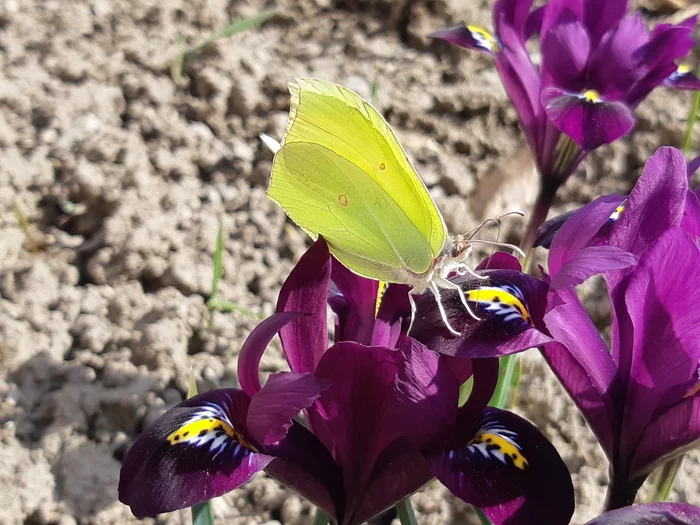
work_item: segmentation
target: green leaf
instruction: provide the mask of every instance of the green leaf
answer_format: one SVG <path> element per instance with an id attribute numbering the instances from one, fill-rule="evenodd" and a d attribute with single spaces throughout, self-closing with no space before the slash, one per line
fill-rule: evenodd
<path id="1" fill-rule="evenodd" d="M 218 286 L 223 274 L 222 260 L 224 244 L 223 243 L 223 228 L 221 222 L 219 222 L 219 226 L 217 234 L 215 249 L 213 256 L 213 273 L 212 290 L 208 302 L 215 301 L 218 293 Z"/>
<path id="2" fill-rule="evenodd" d="M 483 510 L 477 507 L 474 507 L 474 508 L 479 519 L 482 525 L 492 525 L 492 523 L 488 517 L 486 515 Z"/>
<path id="3" fill-rule="evenodd" d="M 322 510 L 319 508 L 317 508 L 316 511 L 315 519 L 314 520 L 313 525 L 327 525 L 329 522 L 329 518 L 327 514 Z"/>

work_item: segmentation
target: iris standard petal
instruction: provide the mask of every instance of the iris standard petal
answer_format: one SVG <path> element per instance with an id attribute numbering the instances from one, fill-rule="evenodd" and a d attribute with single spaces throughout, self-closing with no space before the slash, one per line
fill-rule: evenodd
<path id="1" fill-rule="evenodd" d="M 328 346 L 327 311 L 328 285 L 330 281 L 331 269 L 331 258 L 325 241 L 320 237 L 314 244 L 301 258 L 283 285 L 278 298 L 277 312 L 295 312 L 308 314 L 293 321 L 280 330 L 280 336 L 286 359 L 292 372 L 313 372 L 318 362 Z"/>
<path id="2" fill-rule="evenodd" d="M 694 241 L 681 228 L 673 228 L 666 232 L 642 257 L 639 265 L 632 274 L 625 295 L 625 302 L 634 331 L 634 338 L 620 351 L 632 354 L 630 377 L 626 397 L 626 409 L 623 421 L 622 453 L 629 456 L 642 432 L 660 412 L 677 403 L 693 384 L 697 383 L 698 363 L 700 359 L 700 311 L 693 291 L 700 289 L 700 250 Z"/>
<path id="3" fill-rule="evenodd" d="M 312 409 L 316 417 L 324 419 L 323 424 L 314 425 L 314 432 L 332 453 L 342 471 L 346 497 L 347 511 L 351 516 L 360 503 L 378 457 L 388 445 L 402 435 L 402 425 L 408 424 L 400 420 L 396 410 L 395 379 L 399 371 L 401 359 L 399 352 L 387 348 L 366 346 L 351 342 L 340 342 L 331 346 L 320 361 L 315 374 L 318 378 L 330 381 L 331 385 L 321 396 Z"/>
<path id="4" fill-rule="evenodd" d="M 608 144 L 629 133 L 634 124 L 634 117 L 630 109 L 623 102 L 609 101 L 604 101 L 597 92 L 590 90 L 583 93 L 570 93 L 560 89 L 551 87 L 543 90 L 541 100 L 548 117 L 559 130 L 569 136 L 583 151 L 591 151 L 604 144 Z"/>
<path id="5" fill-rule="evenodd" d="M 461 287 L 477 319 L 467 312 L 455 290 L 441 290 L 441 297 L 449 323 L 462 334 L 456 337 L 446 329 L 434 298 L 429 292 L 416 299 L 417 312 L 410 335 L 432 350 L 445 355 L 470 358 L 493 357 L 510 354 L 543 344 L 552 339 L 537 328 L 537 320 L 543 318 L 546 299 L 547 284 L 534 277 L 511 270 L 490 270 L 482 272 L 488 279 L 478 279 L 471 276 L 456 277 L 453 282 Z"/>
<path id="6" fill-rule="evenodd" d="M 628 10 L 628 0 L 586 0 L 583 5 L 584 7 L 584 20 L 592 42 L 595 46 L 600 41 L 604 34 L 617 25 L 622 20 Z"/>
<path id="7" fill-rule="evenodd" d="M 122 466 L 119 484 L 119 500 L 130 506 L 135 516 L 142 517 L 192 506 L 228 492 L 250 480 L 253 475 L 264 468 L 274 458 L 258 452 L 245 427 L 245 420 L 250 398 L 243 392 L 234 388 L 204 393 L 187 400 L 169 410 L 139 436 L 128 452 Z"/>
<path id="8" fill-rule="evenodd" d="M 333 257 L 332 264 L 331 279 L 341 296 L 345 307 L 340 309 L 334 308 L 334 311 L 339 318 L 336 328 L 335 341 L 353 341 L 365 344 L 370 344 L 374 325 L 377 296 L 380 282 L 362 277 L 351 271 Z"/>
<path id="9" fill-rule="evenodd" d="M 588 88 L 597 90 L 605 100 L 624 100 L 627 93 L 637 80 L 644 75 L 644 71 L 637 57 L 639 51 L 649 40 L 649 31 L 643 19 L 637 13 L 622 20 L 618 26 L 604 36 L 592 53 L 588 73 Z"/>
<path id="10" fill-rule="evenodd" d="M 672 502 L 656 503 L 634 505 L 607 512 L 586 523 L 585 525 L 697 525 L 700 521 L 700 508 L 684 503 Z"/>
<path id="11" fill-rule="evenodd" d="M 259 373 L 259 366 L 260 360 L 267 347 L 270 342 L 283 326 L 304 314 L 295 312 L 284 312 L 272 316 L 264 320 L 251 332 L 242 346 L 239 354 L 238 363 L 238 375 L 241 388 L 251 397 L 261 389 Z"/>
<path id="12" fill-rule="evenodd" d="M 680 226 L 683 230 L 689 233 L 692 237 L 700 238 L 700 199 L 696 193 L 690 190 L 688 190 L 686 194 L 686 201 L 683 218 L 682 218 Z"/>
<path id="13" fill-rule="evenodd" d="M 629 466 L 631 478 L 645 475 L 664 462 L 693 448 L 700 444 L 700 390 L 687 397 L 682 398 L 678 404 L 662 414 L 645 429 L 635 451 Z"/>
<path id="14" fill-rule="evenodd" d="M 507 411 L 490 408 L 484 411 L 476 435 L 461 447 L 439 453 L 428 458 L 431 471 L 453 494 L 467 502 L 482 508 L 494 524 L 525 525 L 544 523 L 551 525 L 567 525 L 574 509 L 574 498 L 572 482 L 567 469 L 553 445 L 529 422 Z"/>
<path id="15" fill-rule="evenodd" d="M 573 92 L 578 92 L 584 90 L 586 81 L 585 74 L 591 46 L 588 33 L 583 23 L 577 20 L 572 21 L 552 27 L 542 42 L 542 54 L 541 73 L 543 78 L 542 87 L 548 87 L 552 85 Z"/>
<path id="16" fill-rule="evenodd" d="M 607 243 L 639 256 L 668 229 L 679 225 L 684 213 L 685 196 L 688 189 L 687 169 L 685 159 L 679 150 L 669 147 L 662 147 L 647 161 L 642 174 L 627 200 L 624 211 L 616 222 L 607 239 Z"/>
<path id="17" fill-rule="evenodd" d="M 611 195 L 599 198 L 575 211 L 569 218 L 563 222 L 551 243 L 548 259 L 548 270 L 551 276 L 555 276 L 567 262 L 574 258 L 582 249 L 588 245 L 608 220 L 613 212 L 622 202 L 625 198 L 615 195 Z"/>

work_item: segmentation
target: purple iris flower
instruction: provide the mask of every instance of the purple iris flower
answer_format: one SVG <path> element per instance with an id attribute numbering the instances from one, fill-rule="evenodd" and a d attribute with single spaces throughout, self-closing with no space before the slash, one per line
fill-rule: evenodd
<path id="1" fill-rule="evenodd" d="M 586 523 L 586 525 L 640 525 L 644 524 L 663 525 L 695 525 L 700 522 L 700 508 L 685 503 L 665 502 L 629 506 L 624 508 L 607 512 Z"/>
<path id="2" fill-rule="evenodd" d="M 634 123 L 633 109 L 655 88 L 662 85 L 685 89 L 700 90 L 700 81 L 686 64 L 677 65 L 676 61 L 686 56 L 693 47 L 692 31 L 696 21 L 695 16 L 677 25 L 660 24 L 650 32 L 638 14 L 627 16 L 628 0 L 551 0 L 543 6 L 532 10 L 532 0 L 497 0 L 493 10 L 494 35 L 479 26 L 465 25 L 438 31 L 431 36 L 493 56 L 502 80 L 518 114 L 542 180 L 541 193 L 523 246 L 530 248 L 537 227 L 543 222 L 557 188 L 569 177 L 588 152 L 628 134 Z M 539 65 L 534 64 L 526 43 L 537 33 L 542 56 Z"/>
<path id="3" fill-rule="evenodd" d="M 685 451 L 700 440 L 700 315 L 695 292 L 700 286 L 700 201 L 688 184 L 688 168 L 682 154 L 674 148 L 661 148 L 648 162 L 630 197 L 604 196 L 580 209 L 565 221 L 551 243 L 548 264 L 551 277 L 548 310 L 544 317 L 546 327 L 556 341 L 544 345 L 543 354 L 592 427 L 610 461 L 611 475 L 607 509 L 631 504 L 639 487 L 654 468 Z M 611 349 L 607 347 L 572 287 L 595 273 L 602 273 L 606 281 L 612 309 Z"/>
<path id="4" fill-rule="evenodd" d="M 140 517 L 190 506 L 222 494 L 245 483 L 260 469 L 310 500 L 339 525 L 362 523 L 408 496 L 436 477 L 459 498 L 482 508 L 495 524 L 568 524 L 573 511 L 573 489 L 569 473 L 555 449 L 533 425 L 510 412 L 486 407 L 498 380 L 497 354 L 525 349 L 531 341 L 521 334 L 533 331 L 529 323 L 516 321 L 513 294 L 525 296 L 519 289 L 541 281 L 527 276 L 517 282 L 512 277 L 520 273 L 510 269 L 490 270 L 489 284 L 476 304 L 483 313 L 483 324 L 463 339 L 472 341 L 480 359 L 457 359 L 434 352 L 406 333 L 410 312 L 407 286 L 392 286 L 385 291 L 377 308 L 378 283 L 355 275 L 332 258 L 322 238 L 299 261 L 281 290 L 276 314 L 256 327 L 241 350 L 238 369 L 241 389 L 217 390 L 199 395 L 170 409 L 137 439 L 127 455 L 120 475 L 119 496 Z M 267 344 L 278 331 L 291 372 L 276 374 L 261 386 L 258 365 Z M 522 339 L 515 345 L 504 336 L 488 350 L 480 330 L 496 331 L 496 321 L 500 321 L 500 331 Z M 439 313 L 428 308 L 413 325 L 424 336 L 423 324 L 441 324 Z M 472 391 L 465 405 L 458 406 L 460 385 L 472 378 Z M 333 342 L 328 340 L 327 311 L 329 304 L 335 319 Z M 509 302 L 504 310 L 495 307 L 497 296 Z M 520 300 L 519 320 L 529 316 Z M 302 411 L 305 423 L 295 418 Z M 461 355 L 464 350 L 454 349 L 453 355 Z"/>

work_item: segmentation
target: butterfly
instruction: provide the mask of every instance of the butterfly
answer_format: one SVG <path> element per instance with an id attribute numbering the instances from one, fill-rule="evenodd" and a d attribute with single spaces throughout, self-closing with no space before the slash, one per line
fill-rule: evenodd
<path id="1" fill-rule="evenodd" d="M 290 218 L 315 240 L 321 234 L 333 255 L 350 270 L 365 277 L 388 283 L 401 283 L 411 287 L 409 297 L 414 322 L 416 308 L 413 297 L 429 290 L 434 294 L 443 323 L 454 335 L 460 335 L 449 323 L 440 295 L 440 289 L 456 290 L 466 310 L 477 319 L 460 287 L 447 278 L 452 273 L 477 275 L 466 263 L 475 241 L 519 250 L 513 245 L 472 239 L 470 234 L 452 236 L 448 233 L 443 217 L 388 124 L 376 110 L 353 91 L 323 80 L 300 78 L 289 84 L 291 98 L 289 119 L 280 149 L 275 155 L 267 195 L 284 209 Z"/>

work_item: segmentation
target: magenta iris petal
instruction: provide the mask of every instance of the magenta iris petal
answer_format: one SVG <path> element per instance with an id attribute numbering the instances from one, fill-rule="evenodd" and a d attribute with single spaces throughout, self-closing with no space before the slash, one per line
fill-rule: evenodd
<path id="1" fill-rule="evenodd" d="M 575 20 L 556 26 L 548 32 L 542 43 L 542 64 L 543 88 L 551 85 L 560 86 L 566 86 L 569 90 L 578 92 L 585 90 L 585 73 L 591 47 L 588 32 L 581 22 Z"/>
<path id="2" fill-rule="evenodd" d="M 700 199 L 697 194 L 692 191 L 688 190 L 686 194 L 686 203 L 682 220 L 680 226 L 684 231 L 688 232 L 692 236 L 700 238 Z"/>
<path id="3" fill-rule="evenodd" d="M 326 318 L 328 289 L 331 272 L 331 257 L 324 239 L 319 239 L 302 257 L 285 282 L 280 292 L 276 312 L 296 312 L 309 314 L 293 321 L 280 330 L 280 335 L 285 355 L 292 372 L 313 372 L 328 345 L 328 335 Z"/>
<path id="4" fill-rule="evenodd" d="M 697 446 L 700 441 L 700 390 L 693 395 L 682 399 L 678 404 L 662 414 L 645 429 L 640 439 L 629 467 L 632 476 L 643 476 L 667 460 Z"/>
<path id="5" fill-rule="evenodd" d="M 512 270 L 490 270 L 482 272 L 488 279 L 478 279 L 471 276 L 456 277 L 453 281 L 461 286 L 478 320 L 467 313 L 456 291 L 442 290 L 442 301 L 451 325 L 462 334 L 457 337 L 446 330 L 433 295 L 427 293 L 416 299 L 417 315 L 410 335 L 430 349 L 445 355 L 472 358 L 495 357 L 518 352 L 551 341 L 550 337 L 536 328 L 535 322 L 543 317 L 546 300 L 547 285 L 538 279 Z"/>
<path id="6" fill-rule="evenodd" d="M 620 102 L 608 102 L 600 100 L 589 100 L 585 93 L 569 93 L 557 88 L 547 88 L 542 93 L 542 101 L 548 117 L 559 130 L 569 136 L 583 151 L 591 151 L 604 144 L 608 144 L 629 133 L 634 124 L 634 117 L 630 109 L 624 104 Z"/>
<path id="7" fill-rule="evenodd" d="M 475 437 L 461 446 L 429 457 L 429 465 L 434 475 L 458 497 L 483 509 L 494 524 L 527 525 L 545 522 L 549 525 L 567 525 L 574 509 L 571 477 L 556 450 L 536 428 L 525 420 L 509 412 L 496 409 L 486 409 L 478 425 L 479 429 Z"/>
<path id="8" fill-rule="evenodd" d="M 481 52 L 490 56 L 494 54 L 493 43 L 488 42 L 479 34 L 470 29 L 465 25 L 448 28 L 429 34 L 428 37 L 443 40 L 467 49 L 472 49 Z"/>
<path id="9" fill-rule="evenodd" d="M 679 150 L 669 147 L 661 147 L 647 162 L 640 178 L 630 195 L 624 211 L 610 235 L 608 242 L 625 250 L 638 255 L 642 253 L 668 229 L 679 225 L 682 218 L 686 192 L 688 188 L 687 167 L 684 157 Z"/>
<path id="10" fill-rule="evenodd" d="M 250 480 L 253 475 L 264 468 L 274 458 L 253 450 L 245 425 L 245 419 L 250 399 L 244 392 L 234 389 L 226 389 L 201 394 L 181 403 L 164 414 L 139 437 L 129 450 L 122 466 L 119 484 L 119 499 L 130 506 L 135 516 L 142 517 L 188 507 L 228 492 Z"/>
<path id="11" fill-rule="evenodd" d="M 586 523 L 585 525 L 696 525 L 700 522 L 700 508 L 685 503 L 671 502 L 663 502 L 629 506 L 624 508 L 607 512 Z"/>
<path id="12" fill-rule="evenodd" d="M 575 211 L 563 224 L 559 225 L 558 232 L 551 243 L 548 261 L 548 270 L 551 275 L 556 275 L 565 264 L 576 256 L 583 248 L 587 246 L 608 220 L 613 212 L 624 201 L 623 197 L 612 195 L 599 198 Z"/>
<path id="13" fill-rule="evenodd" d="M 649 41 L 649 32 L 640 15 L 636 14 L 622 20 L 617 27 L 605 35 L 591 56 L 589 68 L 588 89 L 597 89 L 605 100 L 624 100 L 627 92 L 643 74 L 643 68 L 635 57 L 641 47 Z"/>
<path id="14" fill-rule="evenodd" d="M 250 334 L 242 346 L 239 354 L 238 365 L 238 374 L 241 388 L 251 397 L 261 389 L 261 385 L 259 375 L 259 363 L 265 350 L 270 342 L 283 326 L 303 315 L 295 312 L 286 312 L 274 315 L 260 323 Z"/>
<path id="15" fill-rule="evenodd" d="M 411 309 L 408 297 L 409 287 L 405 285 L 395 284 L 391 284 L 386 289 L 382 297 L 374 327 L 374 331 L 372 335 L 372 346 L 382 346 L 393 347 L 399 339 L 411 314 Z"/>
<path id="16" fill-rule="evenodd" d="M 637 264 L 637 257 L 625 251 L 613 246 L 589 246 L 581 250 L 565 263 L 552 278 L 550 285 L 552 289 L 573 288 L 595 275 L 616 270 L 622 270 Z"/>
<path id="17" fill-rule="evenodd" d="M 624 23 L 624 17 L 628 10 L 629 1 L 625 0 L 586 0 L 584 4 L 584 18 L 585 24 L 589 31 L 592 43 L 596 44 L 600 41 L 604 34 L 614 27 L 619 23 Z"/>
<path id="18" fill-rule="evenodd" d="M 619 423 L 623 415 L 618 403 L 623 391 L 617 373 L 617 368 L 608 350 L 582 304 L 573 290 L 564 290 L 557 293 L 558 305 L 545 315 L 545 324 L 557 342 L 545 345 L 542 352 L 549 365 L 569 392 L 575 402 L 587 419 L 603 448 L 609 456 L 613 457 L 616 444 L 619 437 Z"/>
<path id="19" fill-rule="evenodd" d="M 266 445 L 271 445 L 283 439 L 292 423 L 292 419 L 303 409 L 308 408 L 328 386 L 327 382 L 322 381 L 309 374 L 298 374 L 287 372 L 281 372 L 270 376 L 264 387 L 252 397 L 247 418 L 248 431 L 259 444 Z"/>
<path id="20" fill-rule="evenodd" d="M 648 426 L 654 417 L 680 399 L 698 380 L 697 372 L 700 355 L 700 314 L 695 296 L 688 291 L 700 289 L 700 251 L 694 241 L 678 227 L 665 233 L 643 256 L 627 287 L 625 301 L 634 331 L 630 377 L 627 395 L 628 408 L 623 423 L 623 452 L 630 454 L 644 428 Z"/>

